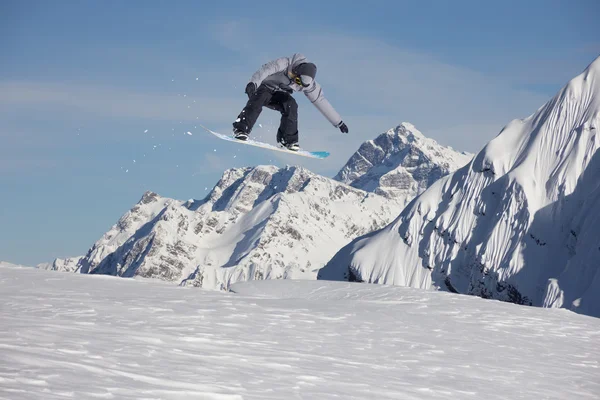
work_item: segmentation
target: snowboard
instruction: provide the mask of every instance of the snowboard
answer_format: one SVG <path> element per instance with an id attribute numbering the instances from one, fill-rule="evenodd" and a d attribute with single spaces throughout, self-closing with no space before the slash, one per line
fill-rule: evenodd
<path id="1" fill-rule="evenodd" d="M 240 144 L 248 145 L 282 152 L 295 155 L 318 159 L 323 159 L 329 156 L 331 153 L 324 151 L 309 151 L 301 149 L 297 151 L 291 151 L 284 147 L 280 147 L 270 144 L 251 139 L 244 141 L 236 139 L 231 135 L 227 135 L 223 134 L 213 131 L 202 125 L 198 124 L 204 129 L 219 138 L 228 141 Z"/>

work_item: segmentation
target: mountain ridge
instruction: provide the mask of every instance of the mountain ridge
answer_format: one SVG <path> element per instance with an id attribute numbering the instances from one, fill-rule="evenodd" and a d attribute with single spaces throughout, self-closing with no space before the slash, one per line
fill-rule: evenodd
<path id="1" fill-rule="evenodd" d="M 591 315 L 600 315 L 599 303 L 594 294 L 600 289 L 597 261 L 600 257 L 600 248 L 588 241 L 582 246 L 581 231 L 588 232 L 585 236 L 600 237 L 600 233 L 593 223 L 598 221 L 598 149 L 600 141 L 597 131 L 600 121 L 600 57 L 530 117 L 512 121 L 464 167 L 436 182 L 411 202 L 391 224 L 379 231 L 358 239 L 341 250 L 319 274 L 320 279 L 353 279 L 369 282 L 402 285 L 425 288 L 437 288 L 524 304 L 564 307 Z"/>

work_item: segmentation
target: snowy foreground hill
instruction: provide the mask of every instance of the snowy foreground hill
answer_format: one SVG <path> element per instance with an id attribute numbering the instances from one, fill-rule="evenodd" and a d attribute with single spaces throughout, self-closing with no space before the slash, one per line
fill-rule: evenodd
<path id="1" fill-rule="evenodd" d="M 165 284 L 154 280 L 122 279 L 100 275 L 60 274 L 37 269 L 0 267 L 0 398 L 15 400 L 38 399 L 211 399 L 216 400 L 261 399 L 598 399 L 600 395 L 600 320 L 562 310 L 526 307 L 474 297 L 400 287 L 325 281 L 254 281 L 233 285 L 234 293 L 197 290 Z"/>
<path id="2" fill-rule="evenodd" d="M 528 118 L 511 122 L 468 165 L 436 182 L 407 207 L 395 221 L 380 231 L 359 238 L 341 250 L 319 274 L 320 279 L 352 280 L 401 285 L 423 288 L 441 288 L 457 292 L 525 304 L 549 307 L 562 307 L 600 317 L 600 151 L 600 57 L 581 74 L 575 78 L 550 101 Z"/>
<path id="3" fill-rule="evenodd" d="M 389 223 L 413 197 L 427 188 L 432 182 L 467 163 L 472 155 L 459 153 L 424 137 L 414 126 L 405 123 L 370 141 L 366 142 L 339 173 L 336 181 L 297 167 L 260 166 L 227 170 L 206 199 L 194 201 L 180 201 L 162 197 L 150 192 L 145 194 L 137 205 L 128 212 L 82 257 L 57 260 L 40 268 L 62 271 L 156 278 L 183 284 L 213 289 L 226 289 L 234 282 L 247 280 L 293 278 L 316 279 L 318 269 L 324 266 L 339 249 L 355 238 L 378 229 Z"/>

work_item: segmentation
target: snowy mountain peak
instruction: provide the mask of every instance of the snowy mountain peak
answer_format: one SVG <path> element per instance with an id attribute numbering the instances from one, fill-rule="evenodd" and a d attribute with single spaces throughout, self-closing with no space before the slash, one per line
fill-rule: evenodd
<path id="1" fill-rule="evenodd" d="M 300 167 L 259 166 L 228 169 L 205 199 L 199 200 L 180 201 L 161 197 L 152 192 L 145 193 L 137 204 L 120 219 L 89 251 L 77 264 L 80 272 L 108 274 L 128 277 L 133 276 L 152 277 L 184 284 L 215 289 L 227 289 L 232 282 L 251 279 L 299 278 L 315 278 L 317 270 L 344 244 L 355 237 L 383 226 L 400 210 L 399 205 L 325 177 L 320 176 Z M 54 266 L 67 264 L 57 260 Z"/>
<path id="2" fill-rule="evenodd" d="M 581 74 L 572 80 L 554 97 L 530 117 L 512 121 L 466 166 L 438 181 L 411 203 L 392 224 L 378 232 L 357 239 L 340 251 L 320 273 L 322 279 L 351 279 L 428 288 L 442 288 L 452 291 L 525 304 L 570 308 L 579 312 L 600 316 L 600 278 L 598 238 L 600 234 L 600 138 L 598 131 L 600 124 L 600 57 Z"/>
<path id="3" fill-rule="evenodd" d="M 328 180 L 313 173 L 302 167 L 292 166 L 281 168 L 263 165 L 254 167 L 236 168 L 227 170 L 205 201 L 212 204 L 212 211 L 229 211 L 248 212 L 259 203 L 279 194 L 284 193 L 290 194 L 305 190 L 309 187 L 314 180 L 324 183 Z M 204 203 L 197 203 L 197 207 Z"/>
<path id="4" fill-rule="evenodd" d="M 383 133 L 373 140 L 365 141 L 339 172 L 334 179 L 366 191 L 375 193 L 391 199 L 410 199 L 423 191 L 439 178 L 464 165 L 472 158 L 471 154 L 457 152 L 450 147 L 441 146 L 435 140 L 427 138 L 410 123 L 404 122 L 395 128 Z"/>
<path id="5" fill-rule="evenodd" d="M 146 192 L 145 192 L 139 202 L 139 203 L 144 204 L 148 204 L 157 201 L 160 197 L 160 196 L 153 192 L 149 191 Z"/>
<path id="6" fill-rule="evenodd" d="M 435 145 L 409 124 L 403 124 L 390 132 L 388 138 L 385 133 L 370 143 L 387 154 L 386 159 L 404 178 L 394 180 L 391 172 L 374 183 L 386 183 L 385 189 L 373 188 L 372 192 L 386 194 L 388 198 L 313 173 L 303 167 L 289 166 L 282 168 L 269 165 L 227 169 L 207 196 L 201 200 L 180 201 L 162 197 L 153 192 L 146 192 L 135 206 L 129 211 L 80 259 L 57 260 L 50 268 L 64 271 L 76 269 L 83 273 L 97 273 L 129 277 L 133 276 L 152 277 L 188 285 L 217 289 L 227 289 L 231 283 L 253 279 L 316 278 L 317 270 L 323 266 L 337 250 L 354 238 L 385 226 L 416 193 L 442 174 L 450 172 L 434 162 L 422 151 L 410 153 L 413 146 Z M 415 156 L 404 161 L 401 171 L 391 158 L 402 149 Z M 397 194 L 391 202 L 389 198 L 395 190 Z M 371 170 L 377 170 L 377 164 L 371 164 Z M 406 182 L 415 187 L 406 189 Z"/>
<path id="7" fill-rule="evenodd" d="M 403 136 L 410 140 L 417 140 L 415 139 L 423 140 L 427 139 L 415 126 L 410 123 L 406 122 L 402 122 L 399 126 L 386 132 L 387 136 Z"/>
<path id="8" fill-rule="evenodd" d="M 63 272 L 73 272 L 77 271 L 80 262 L 82 258 L 80 255 L 79 257 L 61 258 L 57 258 L 51 263 L 43 263 L 36 266 L 39 269 L 54 271 Z"/>
<path id="9" fill-rule="evenodd" d="M 503 129 L 501 133 L 487 145 L 474 161 L 473 169 L 487 174 L 495 180 L 501 178 L 514 182 L 525 192 L 531 214 L 549 203 L 573 191 L 582 172 L 596 150 L 598 119 L 600 107 L 600 80 L 596 78 L 600 72 L 600 56 L 581 74 L 573 79 L 553 98 L 529 118 L 513 121 Z"/>

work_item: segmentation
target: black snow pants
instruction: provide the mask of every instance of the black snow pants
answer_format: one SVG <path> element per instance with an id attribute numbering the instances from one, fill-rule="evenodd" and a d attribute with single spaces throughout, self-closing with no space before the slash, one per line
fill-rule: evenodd
<path id="1" fill-rule="evenodd" d="M 281 116 L 280 125 L 277 134 L 277 142 L 284 143 L 298 143 L 298 106 L 291 94 L 281 91 L 275 91 L 262 84 L 249 99 L 246 105 L 233 124 L 234 128 L 240 130 L 249 134 L 251 131 L 264 107 L 280 112 Z"/>

